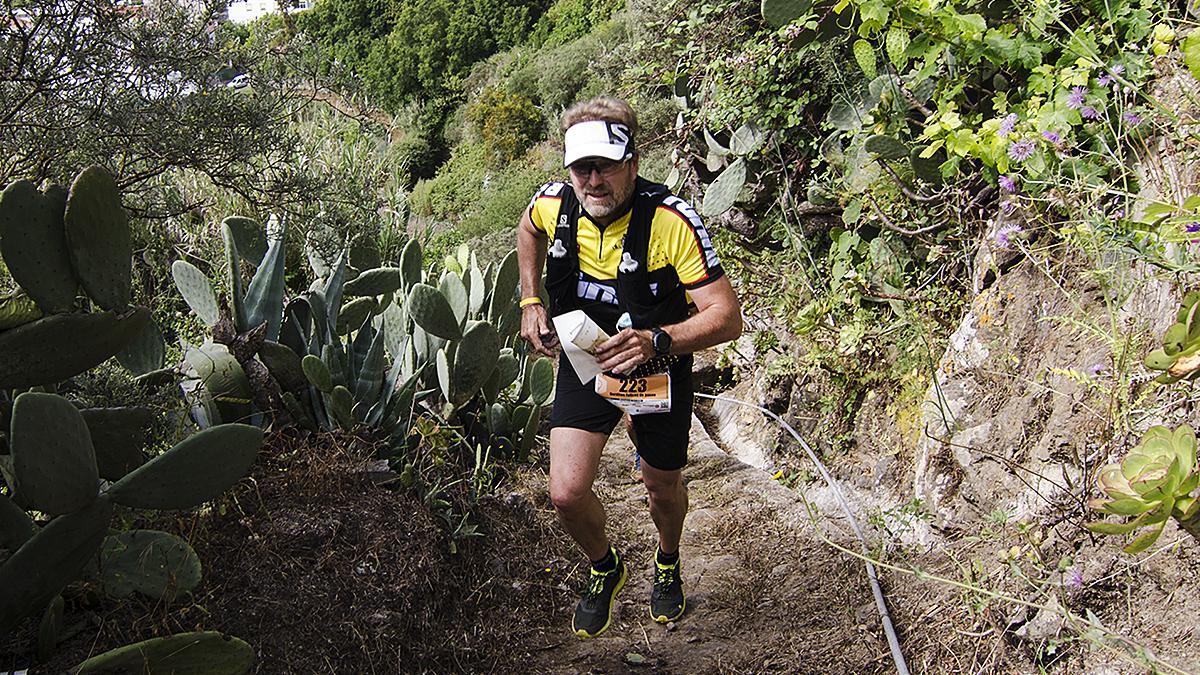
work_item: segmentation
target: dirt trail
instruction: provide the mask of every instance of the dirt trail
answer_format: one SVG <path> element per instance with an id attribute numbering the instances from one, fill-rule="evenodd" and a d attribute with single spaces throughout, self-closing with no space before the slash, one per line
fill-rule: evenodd
<path id="1" fill-rule="evenodd" d="M 583 640 L 569 634 L 570 614 L 583 578 L 578 554 L 566 559 L 550 624 L 525 634 L 522 646 L 529 650 L 532 670 L 540 672 L 796 672 L 847 673 L 889 672 L 891 663 L 862 565 L 830 549 L 814 535 L 806 510 L 796 494 L 771 480 L 769 476 L 727 455 L 715 445 L 694 417 L 690 461 L 684 473 L 691 504 L 681 547 L 688 606 L 686 615 L 675 625 L 660 626 L 648 617 L 652 557 L 657 537 L 647 510 L 645 490 L 634 473 L 632 446 L 623 431 L 615 433 L 605 450 L 596 490 L 608 507 L 609 533 L 630 565 L 630 578 L 621 594 L 612 629 L 597 639 Z M 548 505 L 544 486 L 528 485 L 535 493 L 535 503 Z M 552 526 L 553 510 L 541 507 L 536 518 Z"/>

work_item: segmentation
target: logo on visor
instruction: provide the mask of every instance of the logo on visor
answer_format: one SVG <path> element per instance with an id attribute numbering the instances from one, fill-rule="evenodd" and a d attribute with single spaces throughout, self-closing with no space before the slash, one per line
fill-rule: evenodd
<path id="1" fill-rule="evenodd" d="M 628 145 L 631 136 L 629 128 L 626 125 L 618 123 L 608 122 L 606 124 L 610 143 L 624 146 Z"/>

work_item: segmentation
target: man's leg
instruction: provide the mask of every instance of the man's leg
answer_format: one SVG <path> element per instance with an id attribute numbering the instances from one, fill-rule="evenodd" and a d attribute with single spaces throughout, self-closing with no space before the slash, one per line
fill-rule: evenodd
<path id="1" fill-rule="evenodd" d="M 650 605 L 650 615 L 656 622 L 667 623 L 679 619 L 685 611 L 686 603 L 680 570 L 679 545 L 688 505 L 687 492 L 682 480 L 682 470 L 658 470 L 643 460 L 641 473 L 649 495 L 650 512 L 659 533 L 659 550 L 655 555 L 655 573 Z"/>
<path id="2" fill-rule="evenodd" d="M 609 553 L 609 543 L 605 531 L 605 510 L 592 488 L 597 475 L 600 457 L 607 439 L 607 434 L 566 427 L 556 427 L 550 431 L 550 472 L 549 487 L 551 500 L 563 527 L 580 546 L 591 561 L 599 560 Z"/>
<path id="3" fill-rule="evenodd" d="M 659 470 L 643 461 L 641 467 L 643 481 L 648 491 L 650 512 L 659 534 L 659 547 L 664 553 L 673 554 L 678 551 L 683 525 L 688 506 L 687 492 L 682 479 L 682 470 Z"/>

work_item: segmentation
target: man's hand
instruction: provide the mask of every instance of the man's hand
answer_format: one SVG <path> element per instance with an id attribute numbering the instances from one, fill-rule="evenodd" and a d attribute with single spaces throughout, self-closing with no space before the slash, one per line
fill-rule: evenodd
<path id="1" fill-rule="evenodd" d="M 596 354 L 596 360 L 604 371 L 622 375 L 632 372 L 635 368 L 649 360 L 655 355 L 651 331 L 627 328 L 600 345 Z"/>
<path id="2" fill-rule="evenodd" d="M 544 306 L 540 304 L 533 304 L 522 308 L 522 314 L 520 336 L 528 342 L 539 353 L 549 357 L 554 357 L 559 346 L 558 338 L 550 322 Z"/>

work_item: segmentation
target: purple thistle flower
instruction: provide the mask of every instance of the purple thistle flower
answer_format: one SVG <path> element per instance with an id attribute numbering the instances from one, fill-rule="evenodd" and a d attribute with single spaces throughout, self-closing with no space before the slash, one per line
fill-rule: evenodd
<path id="1" fill-rule="evenodd" d="M 1057 144 L 1061 142 L 1061 138 L 1059 134 L 1055 132 L 1049 131 L 1043 131 L 1041 135 L 1044 139 L 1053 144 Z"/>
<path id="2" fill-rule="evenodd" d="M 1015 223 L 1011 223 L 1003 226 L 998 229 L 995 235 L 995 244 L 997 248 L 1005 250 L 1009 248 L 1011 241 L 1011 237 L 1016 234 L 1023 232 L 1023 228 Z"/>
<path id="3" fill-rule="evenodd" d="M 1004 118 L 1004 119 L 1001 123 L 997 134 L 1002 138 L 1005 137 L 1013 131 L 1018 120 L 1018 115 L 1015 113 L 1011 113 Z"/>
<path id="4" fill-rule="evenodd" d="M 1120 76 L 1124 74 L 1126 69 L 1123 65 L 1118 63 L 1113 65 L 1108 69 L 1108 73 L 1113 76 Z"/>
<path id="5" fill-rule="evenodd" d="M 1131 111 L 1127 111 L 1122 114 L 1122 120 L 1127 124 L 1131 126 L 1136 126 L 1141 123 L 1142 119 L 1139 115 Z"/>
<path id="6" fill-rule="evenodd" d="M 1008 156 L 1015 161 L 1020 162 L 1024 161 L 1032 155 L 1034 150 L 1033 142 L 1029 140 L 1023 140 L 1012 143 L 1008 149 Z"/>
<path id="7" fill-rule="evenodd" d="M 1104 74 L 1098 78 L 1098 84 L 1103 87 L 1108 87 L 1115 81 L 1112 75 Z"/>
<path id="8" fill-rule="evenodd" d="M 1082 117 L 1086 119 L 1093 120 L 1097 120 L 1100 118 L 1100 114 L 1098 110 L 1091 106 L 1084 106 L 1080 112 Z"/>
<path id="9" fill-rule="evenodd" d="M 1017 189 L 1016 181 L 1011 176 L 1005 175 L 998 176 L 998 183 L 1006 192 L 1015 193 Z"/>
<path id="10" fill-rule="evenodd" d="M 1067 98 L 1067 106 L 1072 109 L 1079 109 L 1083 107 L 1086 96 L 1088 92 L 1087 88 L 1082 86 L 1073 86 Z"/>

